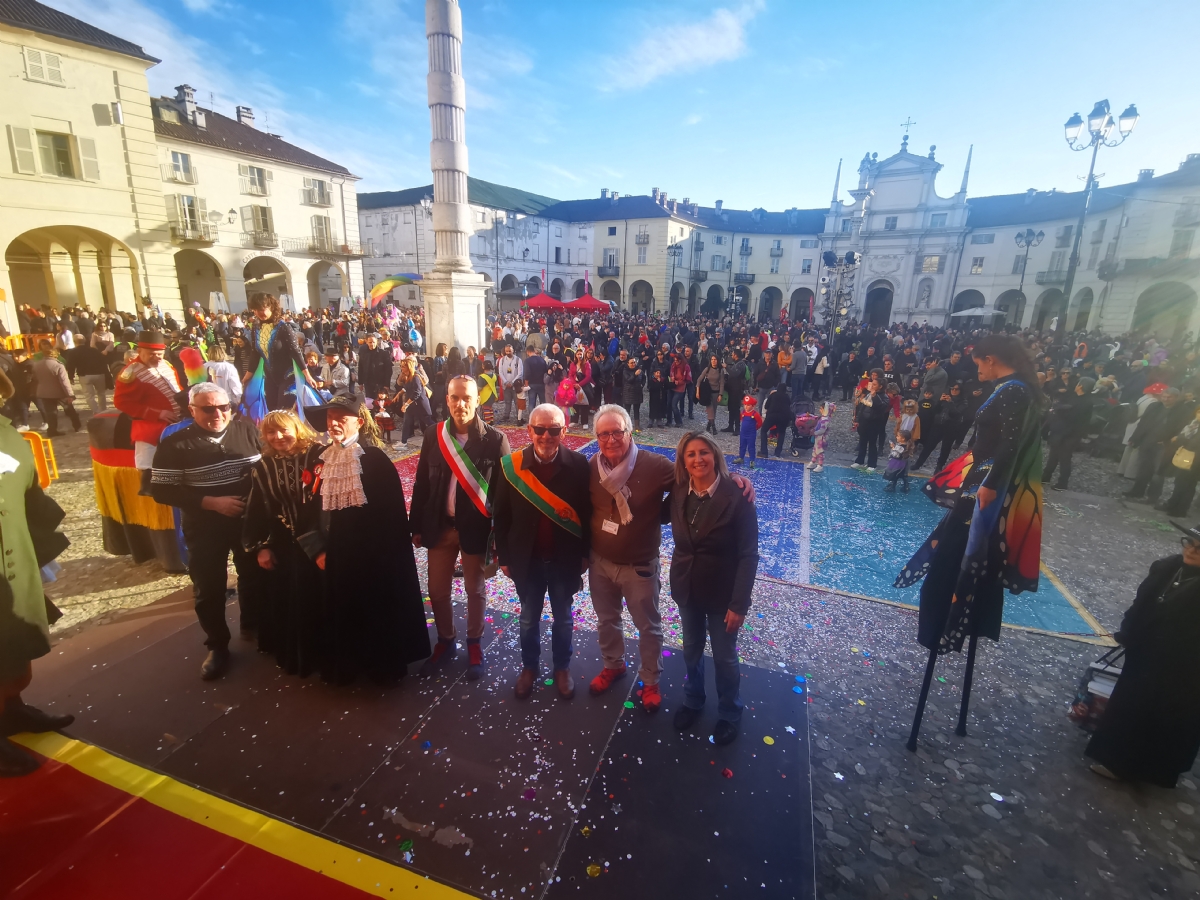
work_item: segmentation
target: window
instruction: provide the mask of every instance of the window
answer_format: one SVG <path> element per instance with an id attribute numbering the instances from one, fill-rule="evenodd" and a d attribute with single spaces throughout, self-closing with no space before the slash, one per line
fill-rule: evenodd
<path id="1" fill-rule="evenodd" d="M 648 249 L 645 245 L 637 246 L 637 263 L 644 266 L 647 262 L 647 251 Z"/>
<path id="2" fill-rule="evenodd" d="M 171 167 L 176 179 L 190 182 L 191 178 L 192 168 L 190 154 L 175 151 L 171 151 Z"/>
<path id="3" fill-rule="evenodd" d="M 1062 271 L 1065 265 L 1067 256 L 1066 252 L 1061 250 L 1057 250 L 1052 252 L 1050 260 L 1049 271 L 1054 272 L 1058 272 Z"/>
<path id="4" fill-rule="evenodd" d="M 930 225 L 931 228 L 941 228 L 946 227 L 948 214 L 944 213 L 931 214 Z"/>
<path id="5" fill-rule="evenodd" d="M 1058 248 L 1064 248 L 1070 246 L 1073 229 L 1073 225 L 1066 225 L 1057 229 L 1056 236 L 1056 242 L 1055 246 Z"/>
<path id="6" fill-rule="evenodd" d="M 816 239 L 801 239 L 800 243 L 800 247 L 806 249 L 816 249 L 819 245 L 819 241 Z"/>
<path id="7" fill-rule="evenodd" d="M 99 171 L 94 139 L 79 137 L 77 141 L 77 146 L 85 180 L 99 180 Z"/>
<path id="8" fill-rule="evenodd" d="M 846 218 L 848 219 L 842 219 L 841 222 L 840 229 L 842 233 L 848 233 L 852 231 L 853 224 L 852 219 Z"/>
<path id="9" fill-rule="evenodd" d="M 995 233 L 977 233 L 971 235 L 971 244 L 990 244 L 994 243 Z"/>
<path id="10" fill-rule="evenodd" d="M 608 236 L 615 236 L 617 232 L 616 226 L 609 226 L 607 232 Z"/>
<path id="11" fill-rule="evenodd" d="M 973 257 L 970 270 L 970 274 L 975 275 L 979 275 L 983 274 L 984 257 Z"/>
<path id="12" fill-rule="evenodd" d="M 578 230 L 578 236 L 581 241 L 587 241 L 587 232 L 585 228 L 581 227 Z"/>
<path id="13" fill-rule="evenodd" d="M 316 215 L 311 217 L 311 223 L 312 243 L 315 250 L 331 250 L 335 242 L 335 238 L 331 225 L 331 219 L 327 216 Z"/>
<path id="14" fill-rule="evenodd" d="M 617 267 L 619 264 L 619 251 L 615 248 L 606 248 L 604 251 L 604 265 L 607 267 Z"/>
<path id="15" fill-rule="evenodd" d="M 199 231 L 203 220 L 203 201 L 196 197 L 189 195 L 178 195 L 180 225 L 190 231 Z"/>
<path id="16" fill-rule="evenodd" d="M 724 271 L 726 267 L 726 261 L 724 255 L 713 254 L 711 262 L 711 269 L 714 271 Z"/>
<path id="17" fill-rule="evenodd" d="M 554 237 L 562 237 L 562 229 L 560 226 L 556 226 L 554 230 L 555 234 Z"/>
<path id="18" fill-rule="evenodd" d="M 477 222 L 482 224 L 486 224 L 486 211 L 479 211 L 477 214 Z"/>
<path id="19" fill-rule="evenodd" d="M 506 240 L 506 258 L 514 258 L 515 253 L 514 248 L 514 240 Z"/>
<path id="20" fill-rule="evenodd" d="M 566 257 L 566 264 L 571 266 L 571 249 L 568 247 Z"/>
<path id="21" fill-rule="evenodd" d="M 884 230 L 890 231 L 891 230 L 896 230 L 898 222 L 898 216 L 886 216 L 884 223 Z"/>
<path id="22" fill-rule="evenodd" d="M 242 207 L 241 214 L 243 231 L 256 236 L 261 235 L 265 236 L 274 234 L 273 216 L 272 211 L 269 207 L 257 205 Z"/>
<path id="23" fill-rule="evenodd" d="M 1189 256 L 1193 242 L 1195 230 L 1190 229 L 1186 230 L 1175 230 L 1169 253 L 1169 258 L 1184 258 Z"/>
<path id="24" fill-rule="evenodd" d="M 726 242 L 726 237 L 722 235 L 716 235 L 711 238 L 713 245 L 724 245 Z"/>
<path id="25" fill-rule="evenodd" d="M 1103 219 L 1096 223 L 1093 229 L 1091 241 L 1092 244 L 1099 244 L 1103 242 L 1107 223 L 1107 219 Z"/>
<path id="26" fill-rule="evenodd" d="M 741 255 L 739 259 L 739 274 L 748 274 L 749 255 Z"/>
<path id="27" fill-rule="evenodd" d="M 403 224 L 411 224 L 413 220 L 412 219 L 412 209 L 407 209 L 403 211 L 402 220 L 403 218 Z"/>
<path id="28" fill-rule="evenodd" d="M 1014 260 L 1011 274 L 1015 275 L 1019 275 L 1023 273 L 1025 265 L 1026 257 L 1024 254 L 1017 254 Z"/>
<path id="29" fill-rule="evenodd" d="M 587 250 L 582 248 L 578 251 L 577 258 L 577 265 L 589 265 L 589 256 Z"/>
<path id="30" fill-rule="evenodd" d="M 269 192 L 268 182 L 273 178 L 271 171 L 259 167 L 239 164 L 240 187 L 242 193 L 260 196 L 266 196 Z"/>
<path id="31" fill-rule="evenodd" d="M 65 85 L 62 70 L 62 61 L 59 55 L 26 47 L 24 53 L 26 72 L 27 79 L 57 85 Z"/>
<path id="32" fill-rule="evenodd" d="M 772 242 L 772 248 L 777 250 L 782 249 L 782 243 L 781 239 L 774 239 Z"/>
<path id="33" fill-rule="evenodd" d="M 302 201 L 308 205 L 328 206 L 332 204 L 329 182 L 320 179 L 305 177 L 303 180 Z"/>
<path id="34" fill-rule="evenodd" d="M 540 261 L 540 244 L 534 244 L 532 248 L 532 259 L 535 261 Z"/>
<path id="35" fill-rule="evenodd" d="M 771 257 L 770 266 L 770 274 L 778 274 L 780 267 L 780 257 Z"/>
<path id="36" fill-rule="evenodd" d="M 750 250 L 750 239 L 747 237 L 743 237 L 741 241 L 740 251 L 745 252 Z"/>
<path id="37" fill-rule="evenodd" d="M 810 257 L 802 260 L 801 270 L 801 274 L 812 274 L 812 265 L 813 261 Z"/>
<path id="38" fill-rule="evenodd" d="M 1094 270 L 1098 261 L 1101 248 L 1101 244 L 1094 244 L 1091 249 L 1086 267 L 1087 270 Z"/>
<path id="39" fill-rule="evenodd" d="M 561 264 L 562 261 L 561 256 L 562 256 L 561 247 L 556 246 L 554 249 L 554 260 L 555 264 Z M 561 230 L 560 228 L 555 230 Z"/>
<path id="40" fill-rule="evenodd" d="M 70 146 L 70 136 L 46 132 L 36 132 L 42 173 L 65 178 L 75 178 L 76 174 Z"/>
<path id="41" fill-rule="evenodd" d="M 943 271 L 944 261 L 944 257 L 937 255 L 927 255 L 922 258 L 920 269 L 921 273 L 937 273 Z"/>

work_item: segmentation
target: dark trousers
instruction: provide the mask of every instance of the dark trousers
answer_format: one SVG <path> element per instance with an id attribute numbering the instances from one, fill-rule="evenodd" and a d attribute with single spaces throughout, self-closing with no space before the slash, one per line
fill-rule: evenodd
<path id="1" fill-rule="evenodd" d="M 1159 443 L 1145 443 L 1139 449 L 1135 481 L 1129 493 L 1132 497 L 1140 497 L 1146 493 L 1157 470 L 1163 454 L 1163 445 Z M 1162 487 L 1161 479 L 1157 485 L 1157 491 L 1152 491 L 1148 496 L 1155 498 Z"/>
<path id="2" fill-rule="evenodd" d="M 706 703 L 704 668 L 704 652 L 706 640 L 711 643 L 718 703 L 718 715 L 720 719 L 735 723 L 740 721 L 743 705 L 740 699 L 740 671 L 736 644 L 737 634 L 727 632 L 724 620 L 725 612 L 710 612 L 691 604 L 678 607 L 683 634 L 683 649 L 687 675 L 684 705 L 692 709 L 702 709 Z"/>
<path id="3" fill-rule="evenodd" d="M 257 629 L 259 625 L 261 594 L 263 578 L 255 556 L 242 549 L 241 538 L 243 520 L 213 513 L 200 516 L 189 516 L 184 519 L 183 530 L 189 556 L 189 575 L 193 584 L 197 617 L 206 635 L 205 645 L 210 649 L 226 649 L 231 639 L 225 616 L 228 559 L 231 552 L 237 575 L 237 589 L 240 612 L 240 628 Z"/>
<path id="4" fill-rule="evenodd" d="M 1062 488 L 1067 488 L 1072 470 L 1072 456 L 1079 442 L 1078 438 L 1071 436 L 1050 441 L 1048 445 L 1049 451 L 1043 471 L 1043 483 L 1049 483 L 1057 468 L 1059 475 L 1056 486 Z"/>
<path id="5" fill-rule="evenodd" d="M 803 372 L 793 372 L 789 374 L 791 380 L 789 386 L 793 397 L 799 399 L 803 397 L 807 375 Z"/>
<path id="6" fill-rule="evenodd" d="M 1177 468 L 1173 471 L 1175 475 L 1173 492 L 1165 504 L 1165 511 L 1170 515 L 1178 517 L 1187 516 L 1196 491 L 1197 482 L 1200 477 L 1200 471 L 1185 471 Z"/>
<path id="7" fill-rule="evenodd" d="M 695 388 L 694 383 L 686 390 L 687 400 L 687 415 L 689 420 L 694 418 L 693 412 L 696 401 L 696 397 L 694 392 Z"/>
<path id="8" fill-rule="evenodd" d="M 673 419 L 675 426 L 682 427 L 683 413 L 684 399 L 686 392 L 677 392 L 673 391 L 669 394 L 670 404 L 667 420 L 669 425 Z"/>
<path id="9" fill-rule="evenodd" d="M 68 398 L 41 398 L 42 410 L 48 426 L 49 433 L 58 432 L 58 406 L 61 405 L 76 432 L 83 427 L 78 413 L 73 406 L 73 401 Z"/>
<path id="10" fill-rule="evenodd" d="M 733 433 L 737 433 L 740 422 L 743 396 L 740 391 L 729 390 L 727 402 L 728 420 L 728 430 Z"/>
<path id="11" fill-rule="evenodd" d="M 539 672 L 540 640 L 540 624 L 547 594 L 549 595 L 552 617 L 551 635 L 553 667 L 555 671 L 568 669 L 573 652 L 572 641 L 573 620 L 572 607 L 574 595 L 581 587 L 581 578 L 578 566 L 568 571 L 556 560 L 534 560 L 530 562 L 526 577 L 516 585 L 521 607 L 520 620 L 520 644 L 523 668 Z"/>
<path id="12" fill-rule="evenodd" d="M 880 436 L 884 430 L 884 423 L 860 422 L 858 426 L 859 443 L 855 463 L 861 465 L 865 462 L 870 468 L 875 468 L 878 461 L 878 445 Z"/>
<path id="13" fill-rule="evenodd" d="M 771 426 L 777 428 L 776 450 L 775 455 L 780 458 L 783 444 L 791 419 L 765 421 L 760 431 L 761 436 L 759 454 L 765 458 L 769 455 L 768 450 L 768 437 Z"/>
<path id="14" fill-rule="evenodd" d="M 422 434 L 433 422 L 431 412 L 428 406 L 418 401 L 413 401 L 404 414 L 401 430 L 401 442 L 405 444 L 418 429 Z"/>

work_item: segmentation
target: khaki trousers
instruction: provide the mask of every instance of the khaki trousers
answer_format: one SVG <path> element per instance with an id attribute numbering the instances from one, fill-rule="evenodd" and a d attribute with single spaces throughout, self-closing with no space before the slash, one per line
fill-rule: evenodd
<path id="1" fill-rule="evenodd" d="M 589 583 L 592 601 L 598 622 L 598 640 L 605 667 L 615 669 L 624 667 L 624 639 L 621 621 L 621 602 L 623 597 L 638 631 L 641 665 L 639 676 L 645 685 L 657 684 L 661 675 L 663 637 L 658 602 L 660 587 L 660 563 L 657 558 L 646 564 L 621 565 L 592 553 L 590 560 Z"/>
<path id="2" fill-rule="evenodd" d="M 437 546 L 428 548 L 428 580 L 430 601 L 439 639 L 451 640 L 456 637 L 455 625 L 451 601 L 452 582 L 455 564 L 460 554 L 459 536 L 456 529 L 448 526 Z M 484 555 L 461 553 L 464 585 L 468 600 L 467 609 L 467 637 L 471 640 L 479 640 L 483 635 L 486 603 L 486 580 L 484 576 Z"/>

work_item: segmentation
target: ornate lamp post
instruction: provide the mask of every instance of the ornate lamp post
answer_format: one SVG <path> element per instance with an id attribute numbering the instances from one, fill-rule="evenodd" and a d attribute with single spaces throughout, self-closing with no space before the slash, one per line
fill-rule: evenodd
<path id="1" fill-rule="evenodd" d="M 1065 301 L 1063 313 L 1058 319 L 1056 335 L 1062 335 L 1066 329 L 1066 312 L 1069 307 L 1075 274 L 1078 266 L 1080 245 L 1086 216 L 1095 186 L 1094 168 L 1100 146 L 1115 147 L 1124 142 L 1133 131 L 1140 116 L 1135 106 L 1132 102 L 1114 122 L 1107 99 L 1097 102 L 1086 120 L 1086 140 L 1083 136 L 1084 120 L 1077 111 L 1064 125 L 1064 135 L 1069 147 L 1076 152 L 1092 149 L 1092 154 L 1085 189 L 1084 203 L 1077 223 L 1063 291 Z M 1119 136 L 1110 138 L 1115 126 Z"/>
<path id="2" fill-rule="evenodd" d="M 1031 227 L 1022 232 L 1018 232 L 1015 236 L 1015 241 L 1018 247 L 1025 249 L 1024 257 L 1022 262 L 1020 282 L 1018 291 L 1022 302 L 1022 309 L 1027 300 L 1023 292 L 1023 283 L 1026 272 L 1029 253 L 1030 249 L 1039 245 L 1045 237 L 1044 231 L 1034 232 Z M 1020 322 L 1015 323 L 1019 328 Z"/>
<path id="3" fill-rule="evenodd" d="M 827 318 L 828 331 L 827 340 L 831 347 L 838 323 L 846 319 L 853 310 L 853 281 L 855 273 L 862 260 L 862 254 L 855 251 L 848 251 L 845 255 L 840 257 L 833 251 L 825 251 L 822 255 L 822 260 L 826 269 L 830 283 L 820 287 L 824 302 L 823 310 Z"/>
<path id="4" fill-rule="evenodd" d="M 671 243 L 666 250 L 671 260 L 671 274 L 667 290 L 668 300 L 675 281 L 675 268 L 682 255 L 683 248 L 681 244 L 677 243 Z M 671 315 L 677 314 L 678 310 L 673 308 L 669 310 Z"/>

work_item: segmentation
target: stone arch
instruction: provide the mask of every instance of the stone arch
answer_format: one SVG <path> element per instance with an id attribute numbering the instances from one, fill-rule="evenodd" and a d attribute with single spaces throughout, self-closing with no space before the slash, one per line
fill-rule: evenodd
<path id="1" fill-rule="evenodd" d="M 563 280 L 559 278 L 555 278 L 551 283 L 548 293 L 561 301 L 563 298 L 564 284 Z"/>
<path id="2" fill-rule="evenodd" d="M 676 282 L 671 286 L 670 293 L 670 315 L 677 315 L 681 312 L 680 307 L 684 292 L 684 286 L 682 282 Z"/>
<path id="3" fill-rule="evenodd" d="M 51 306 L 89 305 L 93 308 L 134 312 L 138 310 L 143 291 L 137 257 L 125 243 L 101 231 L 77 226 L 46 226 L 27 231 L 13 239 L 4 250 L 13 296 L 9 298 L 14 305 Z"/>
<path id="4" fill-rule="evenodd" d="M 979 290 L 969 289 L 960 292 L 955 298 L 952 303 L 951 313 L 954 313 L 966 310 L 981 308 L 987 304 L 983 294 Z"/>
<path id="5" fill-rule="evenodd" d="M 260 292 L 272 294 L 277 298 L 285 294 L 292 296 L 290 272 L 282 260 L 269 255 L 258 255 L 249 260 L 242 269 L 247 299 L 253 294 Z"/>
<path id="6" fill-rule="evenodd" d="M 518 280 L 515 274 L 507 274 L 502 278 L 501 285 L 501 291 L 517 290 L 518 286 Z"/>
<path id="7" fill-rule="evenodd" d="M 1009 325 L 1017 328 L 1021 327 L 1026 301 L 1025 295 L 1021 291 L 1013 289 L 1006 291 L 999 296 L 995 303 L 995 308 L 1005 314 L 1003 325 Z"/>
<path id="8" fill-rule="evenodd" d="M 1062 291 L 1056 288 L 1052 288 L 1043 292 L 1036 301 L 1031 319 L 1031 327 L 1038 331 L 1043 331 L 1055 317 L 1066 314 L 1066 302 Z"/>
<path id="9" fill-rule="evenodd" d="M 782 291 L 777 286 L 768 286 L 760 293 L 758 303 L 758 318 L 760 322 L 770 322 L 779 316 L 783 297 Z"/>
<path id="10" fill-rule="evenodd" d="M 201 308 L 209 312 L 229 311 L 228 294 L 223 268 L 217 260 L 207 253 L 197 249 L 188 248 L 177 251 L 174 255 L 174 262 L 182 305 L 186 309 L 198 302 Z M 215 292 L 219 292 L 226 297 L 224 310 L 214 308 L 210 296 Z"/>
<path id="11" fill-rule="evenodd" d="M 529 294 L 531 297 L 542 291 L 542 282 L 539 276 L 535 275 L 530 275 L 526 282 L 525 282 L 528 288 Z"/>
<path id="12" fill-rule="evenodd" d="M 610 279 L 603 282 L 601 289 L 601 299 L 620 308 L 622 299 L 621 287 L 619 282 Z"/>
<path id="13" fill-rule="evenodd" d="M 582 297 L 589 291 L 590 287 L 583 279 L 578 279 L 574 282 L 573 289 L 573 295 L 575 299 Z"/>
<path id="14" fill-rule="evenodd" d="M 735 286 L 734 293 L 738 306 L 738 314 L 744 314 L 748 311 L 752 297 L 750 289 L 746 285 L 740 284 Z"/>
<path id="15" fill-rule="evenodd" d="M 1073 303 L 1075 311 L 1074 324 L 1072 330 L 1077 331 L 1086 331 L 1087 329 L 1094 300 L 1094 295 L 1091 287 L 1085 287 L 1076 293 Z"/>
<path id="16" fill-rule="evenodd" d="M 810 288 L 799 288 L 792 292 L 789 302 L 789 317 L 792 322 L 808 320 L 813 316 L 815 304 L 815 294 Z"/>
<path id="17" fill-rule="evenodd" d="M 629 294 L 631 309 L 634 313 L 649 313 L 654 311 L 654 299 L 653 286 L 645 280 L 637 280 L 629 287 Z"/>
<path id="18" fill-rule="evenodd" d="M 877 327 L 885 327 L 890 324 L 894 293 L 894 285 L 888 280 L 878 280 L 870 285 L 866 291 L 862 321 L 867 324 Z"/>
<path id="19" fill-rule="evenodd" d="M 687 309 L 688 315 L 695 315 L 698 310 L 700 291 L 699 284 L 694 282 L 689 285 L 688 292 L 688 307 Z"/>
<path id="20" fill-rule="evenodd" d="M 725 295 L 723 290 L 720 285 L 713 284 L 708 289 L 705 300 L 701 307 L 701 311 L 710 314 L 720 313 L 724 309 L 725 303 Z"/>
<path id="21" fill-rule="evenodd" d="M 337 309 L 341 296 L 349 296 L 349 285 L 347 275 L 337 263 L 321 260 L 310 266 L 307 274 L 308 290 L 308 307 L 314 311 L 332 307 Z"/>
<path id="22" fill-rule="evenodd" d="M 1161 282 L 1151 286 L 1141 293 L 1135 305 L 1131 327 L 1133 332 L 1143 332 L 1163 338 L 1182 334 L 1187 330 L 1197 304 L 1197 293 L 1186 284 L 1175 282 Z"/>

